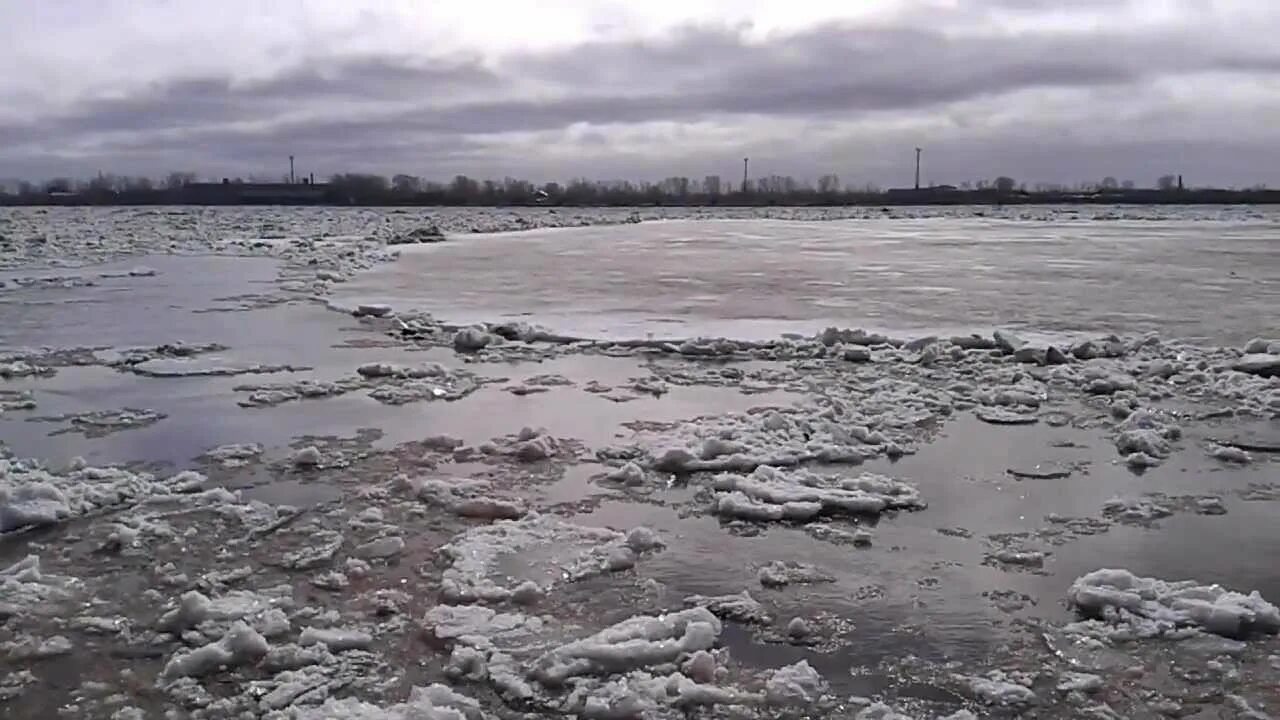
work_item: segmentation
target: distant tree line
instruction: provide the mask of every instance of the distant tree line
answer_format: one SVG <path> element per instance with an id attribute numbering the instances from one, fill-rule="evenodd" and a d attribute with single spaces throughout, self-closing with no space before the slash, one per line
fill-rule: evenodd
<path id="1" fill-rule="evenodd" d="M 951 185 L 883 190 L 873 185 L 848 186 L 835 174 L 821 175 L 815 183 L 789 176 L 771 175 L 735 182 L 711 174 L 700 180 L 676 175 L 657 182 L 605 181 L 584 179 L 536 184 L 522 179 L 482 180 L 460 175 L 445 183 L 407 174 L 387 176 L 361 173 L 338 173 L 323 183 L 289 183 L 289 177 L 224 178 L 214 183 L 198 183 L 194 172 L 171 172 L 162 179 L 105 174 L 87 179 L 54 178 L 43 183 L 19 182 L 0 192 L 0 204 L 243 204 L 247 203 L 418 206 L 509 206 L 784 205 L 807 206 L 922 204 L 994 204 L 1088 202 L 1109 203 L 1280 202 L 1280 193 L 1259 186 L 1240 191 L 1206 188 L 1184 189 L 1177 175 L 1160 176 L 1154 188 L 1137 188 L 1132 181 L 1118 181 L 1113 177 L 1072 186 L 1037 184 L 1030 189 L 1010 176 Z M 252 195 L 240 189 L 253 187 Z"/>

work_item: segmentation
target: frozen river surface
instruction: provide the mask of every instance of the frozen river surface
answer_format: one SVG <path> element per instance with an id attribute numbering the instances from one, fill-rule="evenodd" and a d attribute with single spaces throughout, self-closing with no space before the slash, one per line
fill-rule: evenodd
<path id="1" fill-rule="evenodd" d="M 474 717 L 800 718 L 1036 718 L 1275 717 L 1280 707 L 1280 535 L 1274 531 L 1280 492 L 1280 213 L 1249 208 L 713 209 L 38 208 L 0 211 L 0 718 L 72 717 L 300 720 Z M 505 320 L 515 318 L 594 338 L 715 335 L 771 342 L 562 343 Z M 828 325 L 886 331 L 905 342 L 882 342 L 851 332 L 813 333 Z M 447 241 L 419 246 L 398 241 L 435 227 Z M 429 684 L 450 708 L 433 707 L 408 689 Z M 1081 335 L 1087 342 L 1043 346 L 1039 333 Z M 353 315 L 330 310 L 373 301 L 391 304 Z"/>
<path id="2" fill-rule="evenodd" d="M 386 265 L 345 286 L 337 296 L 348 301 L 375 300 L 432 311 L 448 320 L 466 322 L 525 316 L 564 332 L 589 336 L 680 337 L 707 334 L 759 338 L 786 332 L 811 332 L 824 326 L 864 327 L 907 334 L 959 332 L 1005 326 L 1052 333 L 1157 331 L 1166 336 L 1236 344 L 1260 332 L 1259 321 L 1280 306 L 1280 214 L 1214 220 L 1186 210 L 1182 217 L 1133 220 L 963 218 L 859 219 L 819 223 L 775 220 L 678 221 L 496 234 L 409 249 L 398 263 Z"/>

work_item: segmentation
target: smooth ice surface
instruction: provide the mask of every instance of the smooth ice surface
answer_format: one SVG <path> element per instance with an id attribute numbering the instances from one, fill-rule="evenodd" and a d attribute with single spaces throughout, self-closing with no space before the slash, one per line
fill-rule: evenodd
<path id="1" fill-rule="evenodd" d="M 827 325 L 876 327 L 897 332 L 958 334 L 1011 322 L 1051 333 L 1104 327 L 1121 333 L 1157 330 L 1168 336 L 1199 336 L 1242 346 L 1257 334 L 1257 320 L 1280 306 L 1280 255 L 1272 242 L 1278 219 L 1270 211 L 1262 218 L 1202 222 L 1191 208 L 1156 219 L 1086 219 L 1102 209 L 1014 208 L 1007 218 L 988 217 L 926 218 L 892 218 L 813 223 L 774 220 L 646 223 L 638 225 L 529 231 L 405 249 L 400 260 L 337 288 L 338 296 L 428 310 L 459 323 L 527 313 L 556 331 L 584 336 L 689 337 L 706 334 L 739 338 L 772 337 L 786 331 L 813 332 Z M 431 272 L 449 266 L 447 275 Z"/>

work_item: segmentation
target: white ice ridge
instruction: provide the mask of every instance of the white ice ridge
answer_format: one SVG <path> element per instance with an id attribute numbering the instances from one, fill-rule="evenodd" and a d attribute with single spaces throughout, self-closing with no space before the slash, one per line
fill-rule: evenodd
<path id="1" fill-rule="evenodd" d="M 629 569 L 634 566 L 640 554 L 656 549 L 659 541 L 652 532 L 635 530 L 628 534 L 605 528 L 581 526 L 548 516 L 533 514 L 518 520 L 505 520 L 470 529 L 439 550 L 451 564 L 442 577 L 442 597 L 447 602 L 499 602 L 511 599 L 519 590 L 523 595 L 532 590 L 544 593 L 560 582 L 572 582 L 598 574 Z M 507 564 L 521 572 L 524 577 L 514 578 L 501 570 Z"/>
<path id="2" fill-rule="evenodd" d="M 1068 602 L 1082 615 L 1128 626 L 1137 637 L 1155 637 L 1183 628 L 1195 628 L 1228 638 L 1245 638 L 1255 634 L 1275 634 L 1280 632 L 1280 609 L 1268 602 L 1255 590 L 1247 595 L 1214 585 L 1201 585 L 1193 581 L 1170 582 L 1152 578 L 1140 577 L 1121 569 L 1100 569 L 1078 578 L 1068 590 Z"/>
<path id="3" fill-rule="evenodd" d="M 721 474 L 712 481 L 717 494 L 714 512 L 720 515 L 758 521 L 808 521 L 824 514 L 877 515 L 888 510 L 925 508 L 925 504 L 916 487 L 878 474 L 865 473 L 852 477 L 819 474 L 802 469 L 786 471 L 762 465 L 748 476 Z"/>

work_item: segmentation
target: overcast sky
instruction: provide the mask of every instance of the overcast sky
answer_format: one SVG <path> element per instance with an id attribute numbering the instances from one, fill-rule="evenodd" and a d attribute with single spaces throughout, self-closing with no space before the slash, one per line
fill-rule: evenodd
<path id="1" fill-rule="evenodd" d="M 478 177 L 658 179 L 670 175 L 739 177 L 742 157 L 751 156 L 753 176 L 774 173 L 810 178 L 836 172 L 846 184 L 906 185 L 911 181 L 914 146 L 923 146 L 925 181 L 955 183 L 1006 174 L 1023 181 L 1079 182 L 1109 175 L 1150 186 L 1161 173 L 1183 173 L 1189 184 L 1280 185 L 1280 4 L 1264 0 L 632 0 L 617 2 L 454 0 L 95 0 L 0 1 L 0 177 L 89 176 L 99 171 L 160 176 L 172 169 L 212 176 L 286 173 L 291 152 L 302 172 L 374 171 L 446 179 L 460 173 Z"/>

